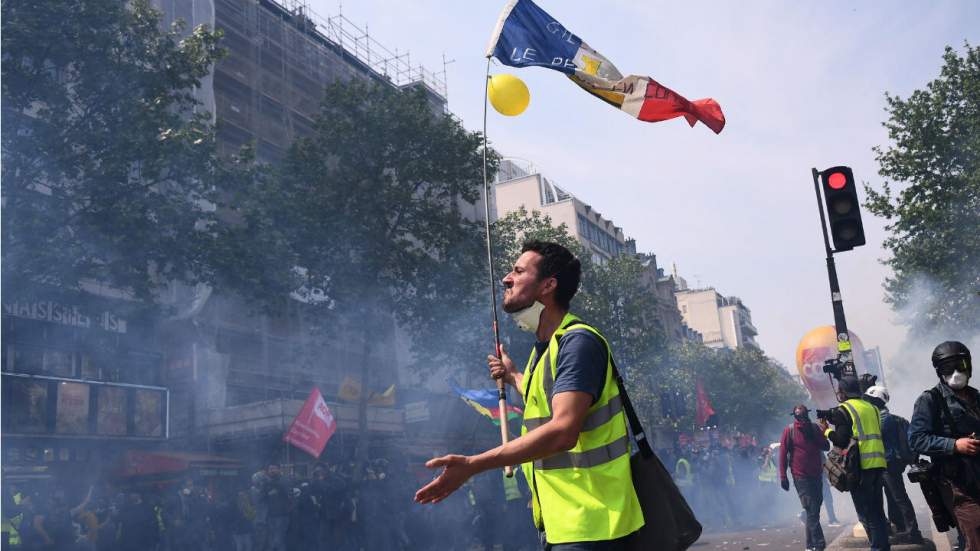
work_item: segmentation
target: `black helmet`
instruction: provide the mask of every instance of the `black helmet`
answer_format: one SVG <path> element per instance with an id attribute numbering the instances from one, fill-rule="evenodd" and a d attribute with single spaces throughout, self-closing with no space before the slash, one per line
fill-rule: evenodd
<path id="1" fill-rule="evenodd" d="M 963 343 L 956 341 L 947 341 L 940 344 L 934 349 L 931 359 L 933 367 L 937 368 L 942 364 L 944 364 L 951 360 L 965 360 L 968 364 L 971 363 L 971 355 L 969 350 Z"/>

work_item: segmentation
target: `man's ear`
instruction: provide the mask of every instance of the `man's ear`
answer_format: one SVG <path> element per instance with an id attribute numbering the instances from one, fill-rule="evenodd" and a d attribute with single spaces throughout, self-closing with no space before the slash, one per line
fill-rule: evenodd
<path id="1" fill-rule="evenodd" d="M 553 294 L 557 289 L 557 279 L 554 277 L 548 277 L 543 283 L 542 294 Z"/>

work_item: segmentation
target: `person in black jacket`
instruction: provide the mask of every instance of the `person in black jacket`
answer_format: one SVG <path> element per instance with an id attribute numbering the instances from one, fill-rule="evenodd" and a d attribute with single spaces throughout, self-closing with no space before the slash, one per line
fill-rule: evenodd
<path id="1" fill-rule="evenodd" d="M 969 350 L 962 342 L 946 341 L 937 346 L 932 355 L 932 363 L 940 382 L 936 386 L 924 392 L 916 401 L 908 433 L 910 446 L 913 452 L 930 456 L 938 467 L 943 489 L 946 493 L 961 534 L 965 538 L 967 551 L 980 551 L 980 454 L 980 393 L 968 384 L 972 371 L 972 358 Z"/>
<path id="2" fill-rule="evenodd" d="M 286 536 L 288 528 L 291 503 L 290 496 L 292 491 L 282 478 L 281 472 L 278 464 L 270 464 L 267 468 L 265 473 L 268 479 L 262 490 L 262 497 L 268 509 L 268 538 L 266 550 L 271 551 L 286 551 Z"/>

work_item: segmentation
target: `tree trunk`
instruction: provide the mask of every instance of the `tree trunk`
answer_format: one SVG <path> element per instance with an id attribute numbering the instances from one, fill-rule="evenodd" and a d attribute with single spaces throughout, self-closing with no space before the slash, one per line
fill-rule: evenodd
<path id="1" fill-rule="evenodd" d="M 364 338 L 362 352 L 360 370 L 360 394 L 358 404 L 358 437 L 355 455 L 355 466 L 353 476 L 355 484 L 359 484 L 363 477 L 369 458 L 370 434 L 368 424 L 368 402 L 370 395 L 370 371 L 371 333 L 366 331 L 362 333 Z M 371 328 L 371 323 L 366 325 Z"/>

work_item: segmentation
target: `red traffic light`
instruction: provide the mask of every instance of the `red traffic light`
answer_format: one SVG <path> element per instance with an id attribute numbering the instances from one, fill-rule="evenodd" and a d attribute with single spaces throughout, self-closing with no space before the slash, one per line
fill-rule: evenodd
<path id="1" fill-rule="evenodd" d="M 839 190 L 844 188 L 847 184 L 847 178 L 845 174 L 841 172 L 834 172 L 827 177 L 827 182 L 828 186 L 835 190 Z"/>
<path id="2" fill-rule="evenodd" d="M 833 166 L 819 173 L 823 183 L 823 193 L 826 205 L 830 232 L 835 247 L 838 252 L 849 250 L 866 243 L 861 220 L 860 203 L 857 193 L 857 188 L 851 168 L 846 166 Z"/>

